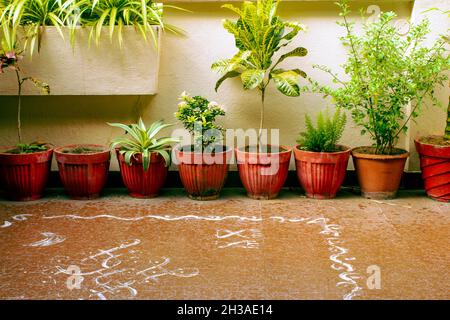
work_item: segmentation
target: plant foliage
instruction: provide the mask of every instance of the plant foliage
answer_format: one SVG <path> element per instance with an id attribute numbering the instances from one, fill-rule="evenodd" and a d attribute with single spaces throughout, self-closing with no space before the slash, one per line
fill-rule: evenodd
<path id="1" fill-rule="evenodd" d="M 211 68 L 221 75 L 215 86 L 216 92 L 225 79 L 240 77 L 244 90 L 258 89 L 262 94 L 260 134 L 263 126 L 264 97 L 267 86 L 273 80 L 278 90 L 287 96 L 298 96 L 300 93 L 299 76 L 306 77 L 306 73 L 299 69 L 285 70 L 278 65 L 289 57 L 302 57 L 307 54 L 307 50 L 301 46 L 281 55 L 275 62 L 273 57 L 278 51 L 292 42 L 301 30 L 304 30 L 304 26 L 297 22 L 282 21 L 276 14 L 280 0 L 257 0 L 256 2 L 244 1 L 240 9 L 228 3 L 222 6 L 236 13 L 239 17 L 235 22 L 225 18 L 223 24 L 224 28 L 234 36 L 238 51 L 232 58 L 219 60 L 213 63 Z"/>
<path id="2" fill-rule="evenodd" d="M 23 47 L 27 48 L 28 43 L 33 50 L 36 44 L 40 48 L 41 38 L 46 26 L 54 26 L 63 37 L 62 27 L 66 26 L 71 29 L 71 43 L 75 41 L 75 33 L 80 26 L 90 27 L 89 41 L 94 39 L 97 44 L 102 36 L 102 26 L 108 26 L 108 34 L 111 39 L 116 35 L 121 46 L 123 41 L 123 26 L 134 26 L 146 41 L 149 33 L 155 46 L 157 46 L 157 39 L 155 31 L 151 26 L 158 26 L 162 29 L 177 33 L 183 32 L 179 28 L 163 22 L 163 13 L 165 7 L 181 9 L 171 5 L 165 5 L 149 0 L 0 0 L 0 19 L 11 18 L 14 25 L 26 26 L 26 41 Z"/>
<path id="3" fill-rule="evenodd" d="M 17 103 L 17 127 L 18 143 L 17 147 L 18 153 L 30 153 L 38 151 L 46 150 L 44 144 L 33 143 L 31 144 L 22 144 L 21 121 L 21 110 L 22 86 L 27 81 L 31 82 L 44 93 L 48 94 L 50 93 L 50 89 L 49 85 L 35 78 L 23 76 L 19 63 L 22 58 L 22 51 L 20 48 L 19 42 L 17 38 L 17 26 L 12 22 L 12 18 L 4 18 L 0 20 L 0 74 L 8 70 L 12 70 L 16 73 L 17 87 L 18 88 L 17 95 L 18 96 Z"/>
<path id="4" fill-rule="evenodd" d="M 306 131 L 301 133 L 299 139 L 297 140 L 302 150 L 316 152 L 335 152 L 340 150 L 337 144 L 341 137 L 344 131 L 346 122 L 346 114 L 339 109 L 337 109 L 331 117 L 328 109 L 326 109 L 325 113 L 319 112 L 317 118 L 317 123 L 315 127 L 309 115 L 305 114 L 305 119 Z"/>
<path id="5" fill-rule="evenodd" d="M 119 123 L 107 123 L 111 126 L 123 129 L 129 137 L 121 137 L 114 139 L 111 143 L 111 148 L 119 148 L 119 152 L 124 155 L 126 164 L 132 166 L 131 158 L 140 154 L 142 157 L 142 162 L 144 170 L 147 171 L 149 167 L 152 153 L 156 153 L 161 155 L 164 158 L 166 166 L 170 166 L 170 152 L 171 144 L 179 142 L 179 140 L 175 138 L 169 137 L 156 138 L 156 135 L 163 129 L 172 125 L 173 124 L 166 124 L 162 121 L 158 121 L 153 123 L 147 128 L 141 118 L 140 118 L 137 124 L 132 124 L 128 125 Z"/>
<path id="6" fill-rule="evenodd" d="M 342 43 L 349 48 L 348 58 L 343 67 L 345 72 L 348 77 L 348 81 L 340 80 L 338 76 L 325 66 L 314 66 L 332 75 L 335 83 L 339 84 L 339 88 L 324 87 L 313 81 L 313 89 L 332 97 L 337 107 L 345 108 L 350 111 L 354 122 L 362 127 L 361 134 L 369 134 L 373 142 L 377 154 L 391 154 L 401 133 L 406 131 L 409 120 L 418 116 L 426 99 L 431 98 L 433 104 L 440 104 L 434 95 L 434 89 L 437 84 L 441 85 L 449 78 L 442 72 L 449 69 L 449 60 L 448 51 L 445 47 L 446 37 L 439 38 L 431 47 L 425 47 L 424 42 L 430 31 L 429 23 L 426 19 L 411 27 L 409 34 L 405 38 L 399 35 L 396 28 L 392 22 L 396 15 L 392 12 L 381 13 L 378 21 L 367 23 L 363 26 L 363 35 L 357 35 L 354 31 L 354 23 L 348 21 L 347 17 L 350 12 L 347 0 L 341 0 L 338 4 L 344 21 L 337 23 L 345 28 L 347 34 L 341 38 Z M 414 101 L 409 113 L 406 106 Z"/>
<path id="7" fill-rule="evenodd" d="M 175 114 L 176 118 L 183 123 L 184 128 L 188 130 L 194 137 L 194 146 L 195 150 L 204 150 L 209 147 L 210 148 L 221 141 L 222 136 L 221 132 L 223 128 L 215 123 L 216 117 L 225 115 L 225 111 L 214 101 L 210 101 L 203 97 L 199 96 L 189 96 L 187 93 L 183 92 L 179 99 L 178 110 Z"/>

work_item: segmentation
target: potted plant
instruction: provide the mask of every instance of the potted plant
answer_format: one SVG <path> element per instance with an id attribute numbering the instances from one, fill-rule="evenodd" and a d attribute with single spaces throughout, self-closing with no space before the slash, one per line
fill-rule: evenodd
<path id="1" fill-rule="evenodd" d="M 216 91 L 227 78 L 240 77 L 244 90 L 258 89 L 261 98 L 260 121 L 257 144 L 235 149 L 239 172 L 241 180 L 249 196 L 256 199 L 271 199 L 277 196 L 287 177 L 289 163 L 291 155 L 291 148 L 274 145 L 262 145 L 261 138 L 264 122 L 264 103 L 269 84 L 273 81 L 280 92 L 287 96 L 299 96 L 300 88 L 298 84 L 300 76 L 306 77 L 306 73 L 299 69 L 286 70 L 279 67 L 279 64 L 289 57 L 302 57 L 307 54 L 307 50 L 301 46 L 281 55 L 274 63 L 275 55 L 281 49 L 291 43 L 303 28 L 300 23 L 283 21 L 276 14 L 279 1 L 267 0 L 258 0 L 254 2 L 245 1 L 240 9 L 228 4 L 223 6 L 240 15 L 237 21 L 232 21 L 225 19 L 223 25 L 226 30 L 234 36 L 238 52 L 230 59 L 220 60 L 212 64 L 212 69 L 218 72 L 221 76 L 216 85 Z"/>
<path id="2" fill-rule="evenodd" d="M 222 127 L 214 123 L 217 116 L 224 116 L 225 112 L 217 103 L 208 101 L 207 99 L 200 96 L 190 96 L 184 92 L 180 96 L 181 101 L 178 106 L 178 110 L 175 114 L 176 118 L 183 123 L 184 128 L 192 134 L 194 139 L 193 144 L 181 146 L 174 149 L 181 181 L 190 198 L 197 200 L 210 200 L 218 198 L 227 176 L 229 159 L 231 159 L 232 149 L 222 145 Z"/>
<path id="3" fill-rule="evenodd" d="M 22 59 L 22 52 L 19 48 L 17 37 L 17 27 L 13 24 L 11 19 L 7 20 L 3 19 L 0 25 L 0 73 L 7 71 L 14 72 L 17 80 L 17 128 L 18 142 L 17 146 L 0 147 L 0 183 L 3 187 L 8 198 L 20 201 L 35 200 L 41 198 L 48 178 L 53 151 L 52 148 L 45 143 L 36 142 L 28 144 L 23 143 L 21 125 L 22 92 L 23 84 L 28 81 L 33 83 L 36 87 L 40 88 L 42 92 L 49 93 L 50 89 L 48 85 L 32 77 L 24 76 L 18 62 Z"/>
<path id="4" fill-rule="evenodd" d="M 171 144 L 179 142 L 178 139 L 168 137 L 156 138 L 156 135 L 163 129 L 172 124 L 165 124 L 161 121 L 154 122 L 147 128 L 141 118 L 140 118 L 137 124 L 132 124 L 128 125 L 117 123 L 109 123 L 109 125 L 125 130 L 129 137 L 120 137 L 113 140 L 111 146 L 116 152 L 123 181 L 128 190 L 130 196 L 138 198 L 149 198 L 157 196 L 166 179 L 168 168 L 170 164 L 170 152 Z"/>
<path id="5" fill-rule="evenodd" d="M 415 143 L 416 149 L 420 156 L 420 165 L 422 172 L 422 176 L 424 180 L 424 187 L 429 197 L 436 200 L 444 202 L 450 202 L 450 103 L 449 101 L 447 113 L 447 125 L 443 136 L 432 135 L 422 137 L 415 139 Z"/>
<path id="6" fill-rule="evenodd" d="M 101 145 L 81 144 L 58 147 L 54 150 L 56 160 L 58 165 L 60 178 L 67 192 L 71 198 L 81 200 L 98 198 L 107 180 L 110 162 L 110 153 L 109 148 Z"/>
<path id="7" fill-rule="evenodd" d="M 348 60 L 343 66 L 349 80 L 343 81 L 326 67 L 314 66 L 331 74 L 338 88 L 322 87 L 315 82 L 313 87 L 332 97 L 337 107 L 345 108 L 350 111 L 354 122 L 362 128 L 361 135 L 369 134 L 373 142 L 372 146 L 359 147 L 352 150 L 352 156 L 362 193 L 366 198 L 387 199 L 395 197 L 400 184 L 406 160 L 409 155 L 408 151 L 396 147 L 400 135 L 407 131 L 409 120 L 418 116 L 426 98 L 432 98 L 433 103 L 437 103 L 434 93 L 434 87 L 439 84 L 443 84 L 447 78 L 441 71 L 448 69 L 449 59 L 446 52 L 444 39 L 439 39 L 430 47 L 423 46 L 423 42 L 429 32 L 429 23 L 426 19 L 411 27 L 409 34 L 405 38 L 399 35 L 395 26 L 392 22 L 396 15 L 392 12 L 382 12 L 378 20 L 364 25 L 362 35 L 356 35 L 353 29 L 353 24 L 346 19 L 350 11 L 347 1 L 342 0 L 337 4 L 341 7 L 342 24 L 347 34 L 341 38 L 343 44 L 349 47 Z"/>
<path id="8" fill-rule="evenodd" d="M 171 5 L 167 5 L 150 0 L 140 1 L 118 0 L 96 0 L 92 1 L 80 0 L 2 0 L 0 4 L 0 21 L 12 17 L 15 25 L 20 26 L 20 34 L 25 36 L 23 46 L 29 56 L 33 55 L 33 62 L 24 62 L 23 66 L 29 73 L 41 78 L 52 80 L 52 92 L 57 95 L 154 94 L 158 91 L 157 82 L 160 55 L 159 44 L 163 32 L 182 33 L 180 29 L 167 23 L 164 16 L 166 9 L 181 9 Z M 16 88 L 4 81 L 0 83 L 0 91 L 10 95 Z M 25 87 L 23 95 L 31 95 L 35 93 Z M 132 67 L 129 63 L 130 55 L 134 57 Z M 153 44 L 156 50 L 151 50 Z M 129 81 L 123 81 L 124 77 Z"/>
<path id="9" fill-rule="evenodd" d="M 331 117 L 327 108 L 325 115 L 320 111 L 317 117 L 317 126 L 315 127 L 310 117 L 305 114 L 306 131 L 301 133 L 299 139 L 297 140 L 298 144 L 294 149 L 297 176 L 300 183 L 309 198 L 324 199 L 334 198 L 344 180 L 351 150 L 351 148 L 337 144 L 343 133 L 346 122 L 346 115 L 338 108 L 332 117 Z"/>

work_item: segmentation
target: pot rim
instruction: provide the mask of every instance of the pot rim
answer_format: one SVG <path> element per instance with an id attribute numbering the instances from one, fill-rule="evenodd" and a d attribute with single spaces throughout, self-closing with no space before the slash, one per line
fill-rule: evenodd
<path id="1" fill-rule="evenodd" d="M 282 154 L 291 153 L 293 148 L 282 145 L 270 145 L 270 144 L 266 146 L 274 146 L 280 148 L 285 149 L 285 151 L 277 152 L 251 152 L 243 150 L 242 149 L 242 148 L 246 149 L 245 148 L 249 146 L 240 147 L 236 147 L 235 150 L 237 152 L 253 155 L 271 155 Z"/>
<path id="2" fill-rule="evenodd" d="M 352 149 L 351 150 L 351 155 L 355 158 L 369 159 L 376 160 L 384 160 L 403 159 L 408 158 L 410 154 L 408 151 L 402 148 L 395 148 L 397 149 L 405 151 L 404 153 L 395 155 L 376 154 L 372 154 L 362 153 L 357 152 L 357 149 L 367 147 L 371 147 L 369 146 L 360 146 Z"/>
<path id="3" fill-rule="evenodd" d="M 342 151 L 330 152 L 318 152 L 303 150 L 299 149 L 300 145 L 301 144 L 298 144 L 293 148 L 295 152 L 300 152 L 310 154 L 330 155 L 336 155 L 348 153 L 352 151 L 352 148 L 345 145 L 343 145 L 337 144 L 337 146 L 343 147 L 346 149 Z"/>
<path id="4" fill-rule="evenodd" d="M 188 145 L 185 145 L 181 146 L 177 146 L 173 148 L 174 151 L 179 153 L 182 154 L 195 154 L 204 155 L 204 153 L 202 152 L 184 151 L 180 149 L 184 147 L 185 146 L 190 146 Z M 221 152 L 207 153 L 208 156 L 209 154 L 213 156 L 214 155 L 226 154 L 227 153 L 232 152 L 232 148 L 226 145 L 220 145 L 223 146 L 227 149 Z"/>
<path id="5" fill-rule="evenodd" d="M 442 135 L 427 135 L 423 136 L 420 136 L 414 139 L 415 144 L 416 143 L 424 146 L 428 146 L 439 149 L 443 149 L 450 148 L 450 144 L 449 146 L 444 146 L 430 143 L 426 143 L 419 140 L 422 138 L 429 137 L 442 137 Z"/>
<path id="6" fill-rule="evenodd" d="M 46 150 L 29 153 L 18 153 L 18 154 L 2 152 L 2 150 L 8 150 L 13 149 L 17 146 L 0 146 L 0 155 L 3 156 L 26 156 L 42 154 L 43 154 L 55 151 L 53 147 L 50 147 Z"/>
<path id="7" fill-rule="evenodd" d="M 54 150 L 55 154 L 62 155 L 72 155 L 90 157 L 88 156 L 93 156 L 105 153 L 110 153 L 110 148 L 104 145 L 94 144 L 73 144 L 71 145 L 67 145 L 55 148 Z M 101 151 L 89 153 L 72 153 L 62 152 L 62 150 L 66 148 L 70 148 L 79 147 L 79 146 L 98 147 L 104 149 Z"/>

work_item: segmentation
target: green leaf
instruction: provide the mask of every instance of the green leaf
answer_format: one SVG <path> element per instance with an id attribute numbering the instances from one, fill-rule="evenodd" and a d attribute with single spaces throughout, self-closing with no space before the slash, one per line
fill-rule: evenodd
<path id="1" fill-rule="evenodd" d="M 216 83 L 215 88 L 216 93 L 217 91 L 220 86 L 226 79 L 236 77 L 240 75 L 241 73 L 237 71 L 230 71 L 220 78 Z"/>
<path id="2" fill-rule="evenodd" d="M 241 75 L 241 79 L 243 84 L 244 89 L 247 90 L 253 89 L 259 86 L 264 79 L 265 74 L 264 70 L 256 69 L 245 70 Z"/>
<path id="3" fill-rule="evenodd" d="M 288 96 L 300 96 L 300 88 L 298 84 L 299 76 L 297 72 L 290 70 L 289 71 L 275 72 L 276 70 L 270 74 L 274 80 L 278 90 L 284 94 Z"/>
<path id="4" fill-rule="evenodd" d="M 302 47 L 298 47 L 293 50 L 287 53 L 282 55 L 279 59 L 275 65 L 277 65 L 289 57 L 302 57 L 306 56 L 308 52 L 306 48 Z"/>

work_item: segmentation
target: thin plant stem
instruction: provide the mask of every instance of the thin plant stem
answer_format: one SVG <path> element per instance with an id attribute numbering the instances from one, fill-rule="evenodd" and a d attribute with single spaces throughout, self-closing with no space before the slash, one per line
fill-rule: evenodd
<path id="1" fill-rule="evenodd" d="M 265 97 L 265 88 L 264 86 L 261 90 L 261 100 L 260 117 L 260 121 L 258 137 L 257 143 L 258 145 L 258 150 L 262 151 L 261 139 L 264 122 L 264 115 Z"/>
<path id="2" fill-rule="evenodd" d="M 23 81 L 20 76 L 19 72 L 16 68 L 16 73 L 18 88 L 18 94 L 17 113 L 17 130 L 18 135 L 19 143 L 22 143 L 21 124 L 21 103 L 22 87 Z"/>

